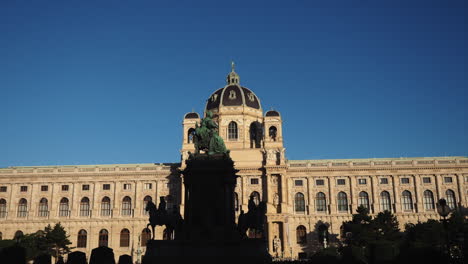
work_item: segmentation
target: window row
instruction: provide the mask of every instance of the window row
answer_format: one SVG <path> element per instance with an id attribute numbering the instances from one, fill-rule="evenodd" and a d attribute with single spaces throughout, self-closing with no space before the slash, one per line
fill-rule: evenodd
<path id="1" fill-rule="evenodd" d="M 102 198 L 100 205 L 100 216 L 111 216 L 112 209 L 111 200 L 108 196 Z M 121 207 L 121 215 L 126 216 L 131 216 L 133 212 L 132 203 L 132 199 L 126 195 L 122 200 Z M 68 217 L 70 213 L 70 204 L 69 199 L 64 197 L 60 201 L 58 209 L 58 217 Z M 79 209 L 79 216 L 88 217 L 91 211 L 90 201 L 88 197 L 84 197 L 80 200 Z M 17 217 L 22 218 L 28 216 L 28 201 L 24 198 L 19 200 L 17 211 Z M 38 210 L 38 217 L 47 217 L 49 214 L 49 206 L 48 199 L 42 198 L 39 203 Z M 4 199 L 0 199 L 0 218 L 5 218 L 7 215 L 7 201 Z M 148 202 L 153 200 L 150 195 L 143 198 L 142 206 L 143 214 L 147 216 L 148 212 L 145 209 Z M 170 196 L 165 197 L 167 209 L 172 208 L 172 197 Z"/>
<path id="2" fill-rule="evenodd" d="M 322 192 L 316 193 L 315 202 L 316 212 L 323 212 L 327 211 L 327 202 L 326 195 Z M 413 201 L 411 192 L 405 190 L 401 196 L 402 209 L 405 211 L 413 211 Z M 346 192 L 339 192 L 337 196 L 337 207 L 339 212 L 347 212 L 349 207 L 348 198 Z M 295 194 L 294 205 L 295 212 L 301 213 L 306 211 L 305 200 L 304 194 L 299 192 Z M 423 194 L 424 209 L 429 210 L 435 210 L 435 200 L 432 191 L 426 190 Z M 380 195 L 380 207 L 382 211 L 391 211 L 391 202 L 390 193 L 384 190 Z M 362 206 L 368 209 L 370 208 L 369 196 L 367 192 L 361 191 L 358 196 L 358 206 Z M 456 203 L 455 192 L 449 189 L 445 193 L 447 204 L 451 209 L 456 209 Z"/>
<path id="3" fill-rule="evenodd" d="M 365 178 L 358 178 L 356 182 L 360 185 L 367 185 L 367 179 Z M 315 185 L 318 186 L 324 186 L 325 184 L 325 180 L 323 179 L 316 179 L 315 181 Z M 406 177 L 402 177 L 401 179 L 400 177 L 400 183 L 403 184 L 409 184 L 410 182 L 410 178 Z M 385 185 L 389 183 L 389 179 L 387 178 L 380 177 L 379 180 L 380 180 L 379 184 Z M 346 185 L 346 179 L 336 179 L 336 185 Z M 451 183 L 453 182 L 453 178 L 449 176 L 445 177 L 443 177 L 444 184 L 445 183 Z M 432 178 L 430 177 L 423 177 L 422 180 L 423 183 L 428 184 L 432 182 Z M 297 186 L 303 186 L 303 181 L 301 180 L 294 180 L 294 185 Z"/>
<path id="4" fill-rule="evenodd" d="M 77 235 L 77 248 L 86 248 L 88 240 L 88 232 L 82 228 Z M 119 242 L 120 247 L 130 247 L 130 231 L 125 228 L 120 231 L 120 244 Z M 109 233 L 107 229 L 103 229 L 99 231 L 98 242 L 98 246 L 108 246 L 109 240 Z M 139 238 L 141 246 L 146 247 L 147 241 L 151 239 L 151 232 L 149 228 L 143 229 Z M 167 239 L 167 237 L 164 238 Z"/>
<path id="5" fill-rule="evenodd" d="M 250 148 L 258 148 L 262 147 L 260 143 L 264 136 L 264 129 L 261 123 L 257 121 L 251 123 L 249 130 L 250 140 Z M 239 139 L 239 128 L 237 122 L 232 121 L 228 124 L 227 133 L 227 140 L 231 141 L 235 141 Z M 276 141 L 277 137 L 277 128 L 274 126 L 270 126 L 268 130 L 268 136 L 270 140 Z M 190 128 L 187 132 L 187 143 L 194 143 L 195 128 Z"/>
<path id="6" fill-rule="evenodd" d="M 123 190 L 131 190 L 132 186 L 133 185 L 129 183 L 125 183 L 121 186 Z M 41 184 L 40 189 L 43 193 L 49 191 L 49 185 L 42 185 Z M 81 190 L 86 191 L 90 190 L 90 185 L 88 184 L 82 184 L 81 186 Z M 102 190 L 110 190 L 111 188 L 111 184 L 102 184 Z M 144 189 L 147 190 L 152 189 L 152 183 L 144 183 Z M 27 192 L 28 190 L 28 186 L 24 185 L 20 187 L 20 192 Z M 69 185 L 61 185 L 61 191 L 69 191 Z M 7 192 L 7 186 L 0 186 L 0 192 Z"/>

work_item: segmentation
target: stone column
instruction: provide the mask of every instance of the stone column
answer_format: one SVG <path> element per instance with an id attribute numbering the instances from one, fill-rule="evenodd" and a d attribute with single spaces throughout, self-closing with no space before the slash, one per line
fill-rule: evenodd
<path id="1" fill-rule="evenodd" d="M 435 200 L 437 201 L 443 197 L 445 197 L 445 195 L 441 193 L 441 182 L 442 184 L 441 174 L 435 174 L 435 181 L 437 194 L 437 198 Z"/>
<path id="2" fill-rule="evenodd" d="M 456 175 L 456 181 L 459 200 L 458 199 L 459 204 L 458 207 L 460 207 L 460 205 L 464 207 L 466 207 L 466 199 L 464 191 L 467 191 L 463 189 L 464 179 L 463 174 L 459 173 L 457 174 Z"/>
<path id="3" fill-rule="evenodd" d="M 267 225 L 267 229 L 268 233 L 266 240 L 268 244 L 267 243 L 268 252 L 272 255 L 274 254 L 273 249 L 273 243 L 272 243 L 274 235 L 273 234 L 273 229 L 274 223 L 269 220 L 268 219 Z"/>
<path id="4" fill-rule="evenodd" d="M 281 186 L 280 185 L 281 189 L 280 191 L 281 193 L 280 201 L 281 213 L 285 213 L 288 212 L 289 208 L 288 204 L 289 204 L 288 190 L 289 186 L 288 182 L 285 175 L 283 174 L 279 174 Z"/>
<path id="5" fill-rule="evenodd" d="M 288 231 L 290 231 L 290 227 L 291 223 L 290 224 L 291 219 L 286 219 L 286 221 L 283 225 L 283 237 L 282 250 L 284 253 L 284 257 L 291 257 L 291 237 L 290 239 L 291 233 Z"/>
<path id="6" fill-rule="evenodd" d="M 378 188 L 377 186 L 378 182 L 378 177 L 375 175 L 371 175 L 370 177 L 371 185 L 372 199 L 371 203 L 372 213 L 378 212 L 379 211 L 378 202 L 378 196 L 377 192 Z"/>
<path id="7" fill-rule="evenodd" d="M 336 197 L 337 193 L 335 193 L 335 189 L 336 181 L 335 177 L 331 176 L 328 177 L 329 187 L 329 192 L 327 195 L 328 202 L 329 210 L 326 211 L 330 214 L 334 214 L 337 213 L 336 201 Z"/>
<path id="8" fill-rule="evenodd" d="M 307 187 L 306 185 L 307 191 L 307 213 L 309 216 L 315 212 L 315 203 L 314 205 L 315 196 L 312 192 L 313 190 L 313 186 L 314 182 L 312 178 L 308 177 L 307 178 Z"/>
<path id="9" fill-rule="evenodd" d="M 356 176 L 352 175 L 354 176 L 348 176 L 349 186 L 349 196 L 348 200 L 349 204 L 348 209 L 348 213 L 354 214 L 353 213 L 356 211 L 357 207 L 357 198 L 358 194 L 355 194 L 354 189 L 357 186 L 356 181 Z"/>
<path id="10" fill-rule="evenodd" d="M 414 210 L 414 212 L 423 212 L 423 198 L 422 196 L 423 190 L 421 190 L 421 186 L 422 182 L 421 179 L 421 175 L 417 174 L 414 174 L 413 177 L 415 193 L 415 200 L 414 202 L 417 206 L 417 210 Z"/>
<path id="11" fill-rule="evenodd" d="M 398 176 L 394 175 L 391 175 L 391 177 L 393 185 L 393 207 L 394 213 L 396 213 L 402 211 L 400 203 L 399 184 L 399 180 Z"/>

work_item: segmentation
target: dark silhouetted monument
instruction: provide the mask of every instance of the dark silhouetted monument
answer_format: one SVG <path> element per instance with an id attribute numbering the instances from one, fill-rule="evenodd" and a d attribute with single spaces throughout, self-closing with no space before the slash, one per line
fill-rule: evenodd
<path id="1" fill-rule="evenodd" d="M 211 121 L 211 114 L 207 112 L 207 116 L 202 120 L 201 127 L 197 128 L 194 137 L 196 153 L 190 155 L 186 162 L 186 168 L 182 171 L 185 189 L 185 204 L 183 224 L 175 233 L 175 240 L 148 240 L 146 253 L 143 259 L 143 264 L 170 263 L 193 263 L 211 261 L 221 261 L 225 263 L 263 263 L 271 260 L 266 247 L 266 241 L 262 239 L 249 239 L 242 236 L 235 222 L 234 195 L 234 189 L 236 184 L 237 172 L 222 139 L 218 136 L 215 123 Z M 200 151 L 207 151 L 201 154 Z"/>

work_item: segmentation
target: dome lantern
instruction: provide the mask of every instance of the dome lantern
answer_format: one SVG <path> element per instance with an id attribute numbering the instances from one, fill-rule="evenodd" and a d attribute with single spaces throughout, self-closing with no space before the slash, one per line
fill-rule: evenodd
<path id="1" fill-rule="evenodd" d="M 235 64 L 232 60 L 231 62 L 231 71 L 227 76 L 227 85 L 232 85 L 236 84 L 239 85 L 240 78 L 238 74 L 235 71 Z"/>

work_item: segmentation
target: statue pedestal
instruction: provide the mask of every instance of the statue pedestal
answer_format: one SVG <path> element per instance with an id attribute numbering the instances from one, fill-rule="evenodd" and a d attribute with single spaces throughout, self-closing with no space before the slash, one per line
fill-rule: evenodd
<path id="1" fill-rule="evenodd" d="M 216 154 L 212 155 L 198 154 L 189 158 L 186 162 L 187 166 L 182 172 L 185 186 L 185 197 L 184 224 L 181 233 L 176 235 L 176 240 L 170 241 L 148 241 L 145 255 L 143 259 L 143 264 L 178 263 L 195 263 L 201 260 L 203 264 L 208 260 L 245 264 L 250 263 L 270 263 L 271 258 L 266 249 L 266 241 L 259 239 L 241 239 L 235 223 L 234 202 L 234 190 L 236 183 L 237 171 L 234 167 L 234 163 L 226 154 Z"/>
<path id="2" fill-rule="evenodd" d="M 146 253 L 143 259 L 143 264 L 163 264 L 186 263 L 211 263 L 209 261 L 216 261 L 213 263 L 222 263 L 251 264 L 271 263 L 271 258 L 267 251 L 265 242 L 259 239 L 247 239 L 235 242 L 229 241 L 220 242 L 208 241 L 148 241 Z"/>

